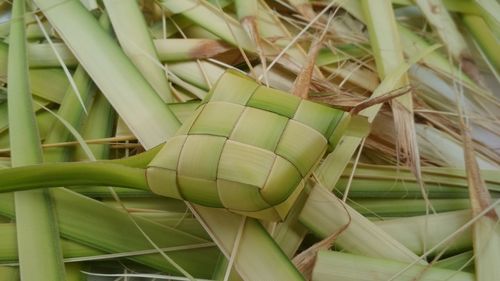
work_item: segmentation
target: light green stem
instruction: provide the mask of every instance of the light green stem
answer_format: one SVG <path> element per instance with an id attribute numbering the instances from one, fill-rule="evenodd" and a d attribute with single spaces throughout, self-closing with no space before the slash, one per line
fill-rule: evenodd
<path id="1" fill-rule="evenodd" d="M 130 167 L 109 162 L 95 162 L 91 163 L 85 162 L 73 163 L 54 163 L 39 165 L 26 166 L 8 169 L 0 169 L 0 177 L 2 180 L 0 184 L 0 192 L 18 191 L 59 186 L 73 186 L 77 185 L 88 186 L 94 186 L 98 185 L 122 187 L 145 190 L 149 190 L 145 175 L 145 169 Z"/>

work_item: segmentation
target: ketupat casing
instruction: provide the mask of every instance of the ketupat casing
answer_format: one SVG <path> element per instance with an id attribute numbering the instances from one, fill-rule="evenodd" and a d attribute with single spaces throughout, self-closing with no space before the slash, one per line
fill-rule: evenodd
<path id="1" fill-rule="evenodd" d="M 329 146 L 338 136 L 338 127 L 344 115 L 342 111 L 303 99 L 278 90 L 261 86 L 251 79 L 234 71 L 227 71 L 218 81 L 209 94 L 196 110 L 191 118 L 184 123 L 175 136 L 171 138 L 148 166 L 146 176 L 151 190 L 156 194 L 176 198 L 211 207 L 224 208 L 236 213 L 266 220 L 283 220 L 303 188 L 306 180 Z"/>

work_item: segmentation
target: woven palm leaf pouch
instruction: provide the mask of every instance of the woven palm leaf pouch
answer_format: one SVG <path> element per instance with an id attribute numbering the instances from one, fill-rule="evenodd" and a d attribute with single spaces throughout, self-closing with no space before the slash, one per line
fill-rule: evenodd
<path id="1" fill-rule="evenodd" d="M 170 138 L 162 149 L 148 166 L 147 173 L 148 183 L 152 191 L 160 195 L 176 198 L 209 207 L 224 208 L 236 213 L 266 220 L 280 220 L 284 219 L 305 185 L 307 178 L 340 133 L 340 125 L 346 119 L 343 111 L 296 97 L 284 92 L 262 86 L 245 76 L 233 71 L 227 71 L 218 81 L 211 91 L 194 113 L 182 126 L 174 137 Z"/>

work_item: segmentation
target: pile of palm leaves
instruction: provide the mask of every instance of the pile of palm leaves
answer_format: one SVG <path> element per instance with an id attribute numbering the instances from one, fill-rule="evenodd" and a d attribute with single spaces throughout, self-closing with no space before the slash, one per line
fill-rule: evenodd
<path id="1" fill-rule="evenodd" d="M 494 0 L 344 0 L 324 1 L 289 0 L 0 0 L 0 118 L 0 280 L 225 280 L 279 281 L 304 280 L 498 280 L 500 256 L 500 110 L 500 4 Z"/>

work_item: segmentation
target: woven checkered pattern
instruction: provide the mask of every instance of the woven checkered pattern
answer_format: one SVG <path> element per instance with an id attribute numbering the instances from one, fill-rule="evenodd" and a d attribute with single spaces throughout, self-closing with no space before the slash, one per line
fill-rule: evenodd
<path id="1" fill-rule="evenodd" d="M 167 143 L 149 165 L 147 175 L 150 186 L 155 193 L 210 207 L 225 208 L 231 211 L 257 218 L 269 220 L 280 220 L 284 218 L 302 189 L 309 174 L 325 153 L 329 139 L 342 116 L 343 112 L 305 100 L 277 90 L 260 86 L 252 80 L 234 72 L 230 71 L 223 75 L 209 95 L 192 116 Z"/>

